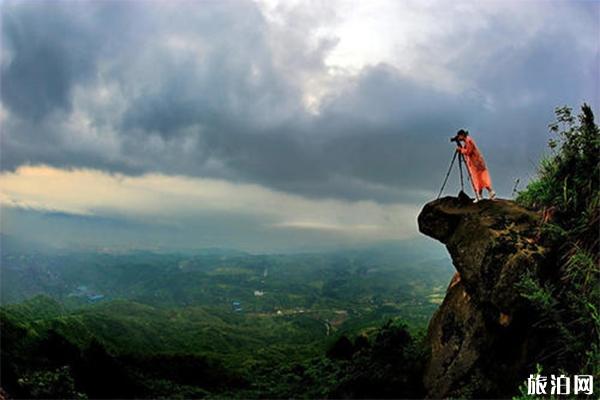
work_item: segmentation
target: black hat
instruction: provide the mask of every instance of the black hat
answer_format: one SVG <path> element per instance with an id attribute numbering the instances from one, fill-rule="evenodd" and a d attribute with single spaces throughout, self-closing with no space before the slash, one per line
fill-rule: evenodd
<path id="1" fill-rule="evenodd" d="M 468 136 L 469 135 L 468 131 L 461 129 L 457 132 L 457 134 L 455 135 L 459 136 L 457 135 L 461 135 Z"/>

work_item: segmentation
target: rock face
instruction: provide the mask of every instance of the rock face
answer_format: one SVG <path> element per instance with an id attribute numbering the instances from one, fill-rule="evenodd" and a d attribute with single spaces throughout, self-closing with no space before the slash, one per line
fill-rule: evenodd
<path id="1" fill-rule="evenodd" d="M 533 358 L 540 345 L 531 326 L 526 303 L 519 293 L 518 286 L 523 274 L 541 275 L 550 258 L 549 251 L 538 243 L 539 218 L 537 214 L 526 210 L 508 200 L 482 201 L 475 204 L 463 192 L 457 197 L 445 197 L 426 204 L 418 217 L 419 228 L 421 232 L 445 244 L 460 276 L 453 279 L 442 304 L 431 320 L 428 330 L 428 341 L 432 352 L 424 376 L 428 398 L 495 398 L 510 397 L 515 391 L 515 385 L 533 370 Z"/>

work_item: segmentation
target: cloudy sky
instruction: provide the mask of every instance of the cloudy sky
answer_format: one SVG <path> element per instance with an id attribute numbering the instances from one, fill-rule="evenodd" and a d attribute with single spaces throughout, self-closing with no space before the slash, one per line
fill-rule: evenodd
<path id="1" fill-rule="evenodd" d="M 535 173 L 535 167 L 546 146 L 555 106 L 579 107 L 584 100 L 599 109 L 600 3 L 596 1 L 319 1 L 209 1 L 1 1 L 0 201 L 3 233 L 70 246 L 116 246 L 154 248 L 234 247 L 252 251 L 287 251 L 417 237 L 416 216 L 423 203 L 435 197 L 454 151 L 447 139 L 460 128 L 469 129 L 486 158 L 495 187 L 502 197 L 510 197 L 516 178 L 524 185 Z M 450 192 L 456 192 L 459 178 L 452 176 Z"/>

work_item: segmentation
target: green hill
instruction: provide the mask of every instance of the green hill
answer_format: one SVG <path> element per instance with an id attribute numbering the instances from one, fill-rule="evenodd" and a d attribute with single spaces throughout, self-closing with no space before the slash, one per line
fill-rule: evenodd
<path id="1" fill-rule="evenodd" d="M 434 310 L 452 271 L 448 261 L 436 255 L 418 261 L 416 254 L 386 247 L 340 253 L 285 255 L 211 254 L 190 255 L 139 253 L 115 255 L 90 253 L 37 254 L 3 253 L 2 273 L 9 277 L 2 285 L 4 299 L 13 301 L 34 293 L 42 293 L 21 302 L 6 304 L 0 310 L 2 329 L 2 387 L 15 397 L 158 397 L 320 397 L 358 391 L 350 377 L 365 378 L 365 364 L 381 362 L 369 350 L 371 346 L 389 346 L 388 342 L 379 343 L 380 330 L 389 320 L 409 322 L 411 328 L 395 323 L 385 330 L 404 337 L 408 349 L 414 348 L 410 332 L 418 335 Z M 388 348 L 383 354 L 401 350 Z M 100 382 L 118 382 L 107 386 Z"/>

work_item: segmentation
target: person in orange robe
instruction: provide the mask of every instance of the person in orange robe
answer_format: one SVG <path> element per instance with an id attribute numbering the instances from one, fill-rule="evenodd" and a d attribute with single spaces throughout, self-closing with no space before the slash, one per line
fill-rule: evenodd
<path id="1" fill-rule="evenodd" d="M 483 188 L 487 190 L 490 199 L 494 199 L 496 194 L 492 188 L 491 178 L 482 155 L 475 143 L 473 139 L 469 136 L 468 132 L 462 129 L 457 132 L 456 138 L 458 144 L 457 151 L 461 153 L 466 161 L 467 166 L 472 182 L 476 198 L 473 202 L 477 202 L 482 199 Z M 460 145 L 462 141 L 465 145 Z"/>

